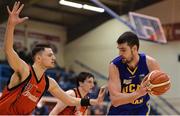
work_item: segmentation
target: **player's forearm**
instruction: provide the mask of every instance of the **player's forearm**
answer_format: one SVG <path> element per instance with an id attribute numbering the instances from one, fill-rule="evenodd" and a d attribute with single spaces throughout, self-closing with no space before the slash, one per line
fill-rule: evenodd
<path id="1" fill-rule="evenodd" d="M 4 48 L 5 53 L 7 53 L 11 50 L 13 50 L 13 42 L 14 34 L 15 26 L 11 24 L 10 24 L 8 21 L 6 30 L 5 35 Z"/>
<path id="2" fill-rule="evenodd" d="M 82 99 L 69 96 L 67 97 L 72 97 L 69 99 L 71 99 L 68 105 L 74 106 L 77 105 L 75 106 L 81 105 L 86 106 L 93 105 L 97 105 L 98 104 L 98 100 L 96 99 L 83 99 L 85 100 L 83 103 Z"/>
<path id="3" fill-rule="evenodd" d="M 88 99 L 82 99 L 74 97 L 71 96 L 66 93 L 58 86 L 57 82 L 54 82 L 56 81 L 50 78 L 49 79 L 50 84 L 49 91 L 52 95 L 56 97 L 67 105 L 70 106 L 80 106 L 78 105 L 86 106 L 95 104 L 96 101 Z"/>
<path id="4" fill-rule="evenodd" d="M 67 105 L 72 106 L 79 106 L 80 104 L 81 99 L 80 98 L 76 98 L 68 95 L 69 99 L 69 101 Z"/>
<path id="5" fill-rule="evenodd" d="M 120 93 L 116 95 L 111 96 L 111 101 L 113 106 L 117 106 L 125 104 L 132 103 L 132 102 L 140 97 L 142 97 L 136 92 L 132 92 L 134 93 Z"/>
<path id="6" fill-rule="evenodd" d="M 64 98 L 66 99 L 62 101 L 66 103 L 64 104 L 67 104 L 69 106 L 80 106 L 78 105 L 84 106 L 97 105 L 98 104 L 98 100 L 96 99 L 86 99 L 76 98 L 69 95 L 68 95 Z"/>
<path id="7" fill-rule="evenodd" d="M 98 100 L 96 99 L 90 99 L 90 105 L 98 105 Z"/>

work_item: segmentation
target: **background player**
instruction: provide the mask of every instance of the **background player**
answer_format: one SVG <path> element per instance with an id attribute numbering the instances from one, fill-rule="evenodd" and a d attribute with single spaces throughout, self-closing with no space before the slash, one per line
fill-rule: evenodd
<path id="1" fill-rule="evenodd" d="M 77 88 L 72 89 L 67 91 L 67 95 L 68 94 L 74 97 L 81 98 L 88 98 L 88 96 L 87 95 L 94 86 L 94 76 L 91 74 L 87 72 L 81 72 L 76 78 L 77 84 Z M 88 107 L 86 106 L 68 106 L 61 101 L 59 101 L 51 112 L 50 115 L 58 115 L 56 114 L 61 115 L 87 115 L 87 113 Z"/>

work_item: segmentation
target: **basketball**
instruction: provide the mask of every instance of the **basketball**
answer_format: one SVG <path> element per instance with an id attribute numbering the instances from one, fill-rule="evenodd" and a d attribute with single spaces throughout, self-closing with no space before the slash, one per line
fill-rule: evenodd
<path id="1" fill-rule="evenodd" d="M 163 94 L 167 92 L 170 88 L 171 85 L 169 76 L 165 73 L 158 70 L 155 70 L 151 72 L 142 80 L 142 85 L 146 86 L 148 88 L 148 92 L 150 95 L 154 95 L 158 96 Z"/>

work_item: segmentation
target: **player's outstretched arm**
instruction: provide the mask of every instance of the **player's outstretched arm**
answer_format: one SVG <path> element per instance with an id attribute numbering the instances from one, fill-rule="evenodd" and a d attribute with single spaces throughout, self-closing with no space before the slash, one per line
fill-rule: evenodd
<path id="1" fill-rule="evenodd" d="M 49 87 L 48 91 L 55 97 L 56 97 L 63 102 L 69 106 L 76 106 L 83 105 L 81 106 L 96 105 L 102 103 L 102 99 L 104 98 L 105 90 L 106 89 L 101 89 L 97 99 L 82 99 L 73 97 L 67 94 L 62 90 L 54 79 L 50 78 L 49 79 Z"/>
<path id="2" fill-rule="evenodd" d="M 64 110 L 67 106 L 68 105 L 64 104 L 64 101 L 63 103 L 60 99 L 52 110 L 49 115 L 57 115 Z M 76 96 L 73 90 L 70 90 L 66 91 L 66 94 L 71 95 L 69 96 L 75 97 Z"/>
<path id="3" fill-rule="evenodd" d="M 109 67 L 109 73 L 108 88 L 110 94 L 111 102 L 113 106 L 117 106 L 133 102 L 133 101 L 146 94 L 147 92 L 146 93 L 146 88 L 139 88 L 141 89 L 131 93 L 122 93 L 121 90 L 121 84 L 120 80 L 121 81 L 119 77 L 119 72 L 117 68 L 114 64 L 110 64 Z"/>
<path id="4" fill-rule="evenodd" d="M 7 26 L 5 34 L 4 47 L 4 51 L 6 55 L 7 59 L 9 63 L 9 64 L 15 72 L 19 72 L 21 75 L 24 70 L 29 70 L 28 67 L 28 66 L 24 61 L 20 59 L 16 52 L 14 51 L 13 46 L 13 42 L 15 26 L 20 23 L 24 22 L 24 21 L 29 18 L 28 17 L 20 18 L 19 15 L 21 11 L 22 10 L 24 5 L 19 2 L 15 2 L 14 6 L 13 7 L 11 11 L 7 5 L 7 8 L 9 15 L 7 23 Z"/>

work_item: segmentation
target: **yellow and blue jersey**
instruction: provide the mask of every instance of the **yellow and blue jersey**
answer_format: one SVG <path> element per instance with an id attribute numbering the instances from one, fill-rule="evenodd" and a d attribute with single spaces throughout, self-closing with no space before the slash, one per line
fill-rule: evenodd
<path id="1" fill-rule="evenodd" d="M 137 65 L 134 69 L 134 70 L 129 69 L 129 68 L 126 63 L 124 63 L 122 62 L 122 58 L 119 56 L 115 58 L 112 62 L 118 69 L 119 71 L 120 77 L 119 77 L 121 81 L 121 92 L 124 93 L 131 93 L 139 89 L 140 87 L 141 82 L 144 77 L 149 73 L 148 67 L 146 61 L 146 55 L 142 53 L 139 54 L 140 58 L 139 61 Z M 117 107 L 111 106 L 108 114 L 110 115 L 119 114 L 125 114 L 142 115 L 146 115 L 149 111 L 149 107 L 147 104 L 147 103 L 150 98 L 148 94 L 144 95 L 146 96 L 143 96 L 136 100 L 131 103 L 125 104 L 126 105 L 121 105 Z"/>

